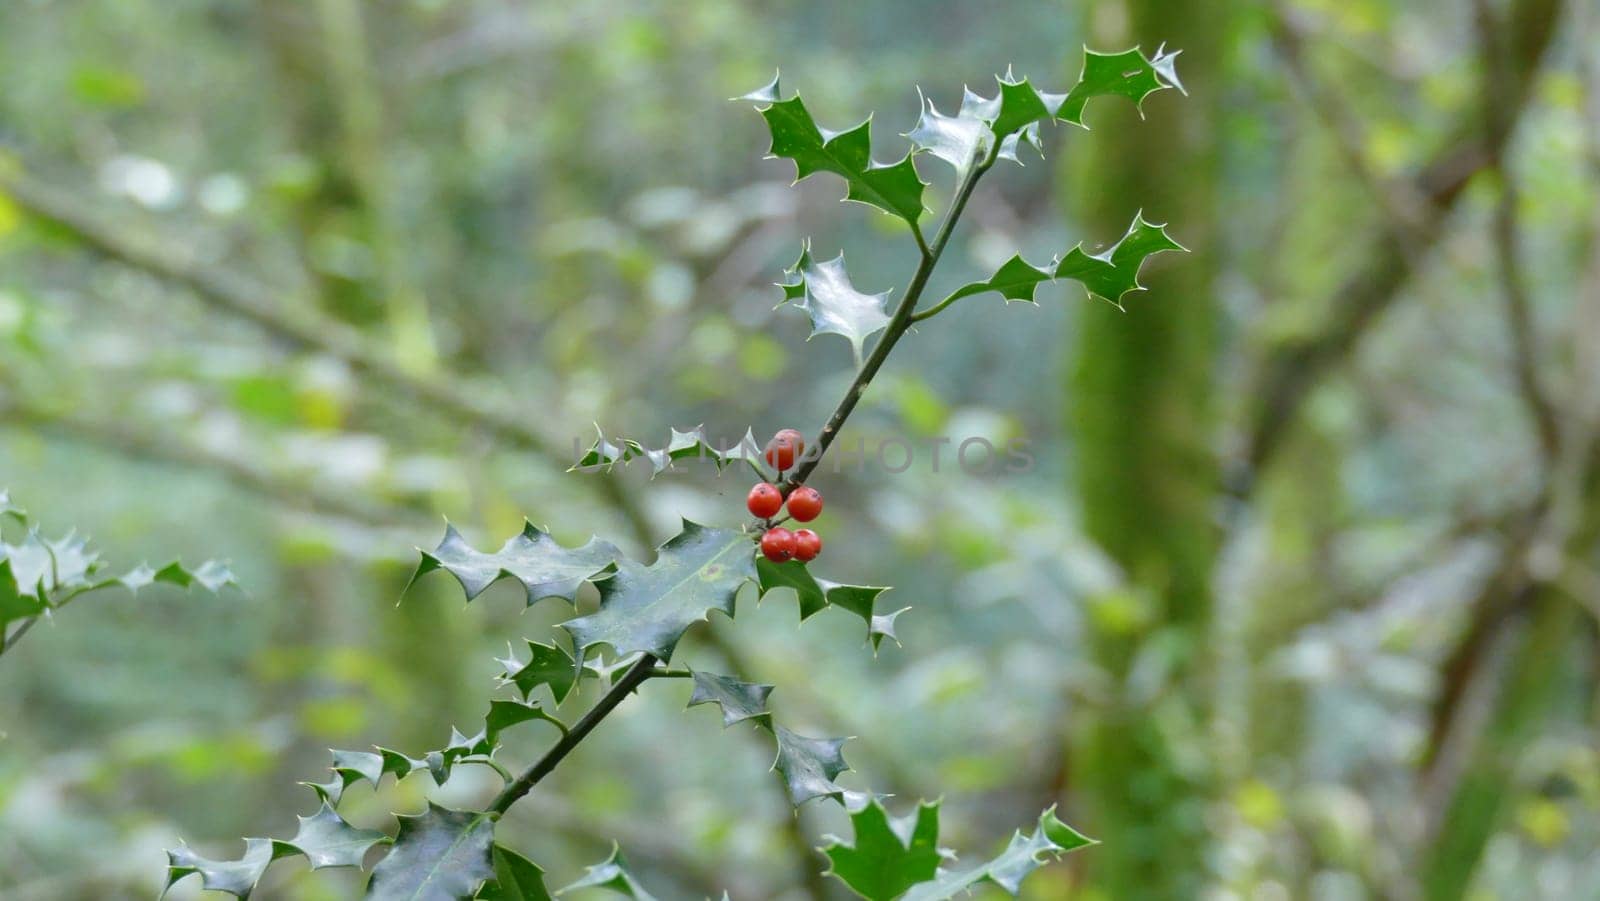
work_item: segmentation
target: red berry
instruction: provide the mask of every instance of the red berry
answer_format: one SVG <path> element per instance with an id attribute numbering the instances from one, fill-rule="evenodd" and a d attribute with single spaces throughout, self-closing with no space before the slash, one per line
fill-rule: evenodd
<path id="1" fill-rule="evenodd" d="M 801 486 L 793 491 L 788 498 L 788 510 L 795 520 L 802 522 L 808 522 L 816 518 L 822 510 L 823 502 L 820 493 L 808 486 Z"/>
<path id="2" fill-rule="evenodd" d="M 810 529 L 799 529 L 794 532 L 795 544 L 794 558 L 803 562 L 812 560 L 820 553 L 822 546 L 822 541 L 819 535 Z"/>
<path id="3" fill-rule="evenodd" d="M 768 443 L 765 450 L 765 458 L 768 464 L 781 472 L 789 471 L 794 465 L 797 456 L 803 453 L 805 446 L 802 434 L 794 429 L 783 429 L 776 433 Z"/>
<path id="4" fill-rule="evenodd" d="M 761 482 L 752 487 L 747 497 L 747 507 L 754 516 L 765 519 L 776 515 L 782 507 L 784 501 L 781 491 L 775 486 L 765 482 Z"/>
<path id="5" fill-rule="evenodd" d="M 795 556 L 796 550 L 796 537 L 794 532 L 782 527 L 778 527 L 767 530 L 760 540 L 761 551 L 768 560 L 779 563 L 786 561 Z"/>

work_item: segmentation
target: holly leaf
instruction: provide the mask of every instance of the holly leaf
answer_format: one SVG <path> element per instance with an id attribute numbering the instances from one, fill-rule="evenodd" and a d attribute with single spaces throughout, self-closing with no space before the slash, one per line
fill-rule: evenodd
<path id="1" fill-rule="evenodd" d="M 400 826 L 392 850 L 374 867 L 365 897 L 379 901 L 454 901 L 471 898 L 481 884 L 496 876 L 491 853 L 495 815 L 487 812 L 448 810 L 430 802 L 426 811 L 419 815 L 399 817 Z"/>
<path id="2" fill-rule="evenodd" d="M 297 854 L 306 856 L 312 869 L 351 866 L 359 867 L 367 851 L 374 845 L 389 840 L 383 832 L 353 827 L 341 817 L 325 802 L 315 815 L 299 818 L 299 827 L 295 836 L 287 840 L 245 838 L 246 852 L 241 859 L 234 861 L 217 861 L 204 858 L 185 846 L 168 850 L 168 877 L 163 895 L 176 883 L 191 874 L 200 873 L 204 889 L 230 893 L 240 898 L 248 898 L 272 861 Z"/>
<path id="3" fill-rule="evenodd" d="M 114 581 L 135 593 L 150 584 L 163 583 L 187 589 L 197 585 L 212 593 L 220 593 L 224 587 L 239 585 L 236 578 L 225 562 L 209 560 L 192 569 L 187 568 L 179 561 L 173 561 L 156 570 L 143 563 Z"/>
<path id="4" fill-rule="evenodd" d="M 494 880 L 483 885 L 475 897 L 481 901 L 550 901 L 551 897 L 543 882 L 544 871 L 531 861 L 516 852 L 497 843 L 492 848 Z"/>
<path id="5" fill-rule="evenodd" d="M 922 96 L 919 89 L 920 110 L 918 122 L 906 136 L 918 151 L 926 152 L 950 164 L 960 176 L 965 176 L 972 166 L 986 158 L 993 144 L 994 136 L 988 123 L 965 107 L 957 116 L 947 116 L 939 113 L 932 100 Z M 968 97 L 977 97 L 968 92 Z"/>
<path id="6" fill-rule="evenodd" d="M 174 884 L 192 874 L 200 873 L 203 889 L 228 893 L 247 900 L 274 857 L 273 842 L 264 838 L 247 838 L 245 855 L 237 861 L 219 861 L 206 858 L 196 853 L 186 845 L 168 850 L 168 878 L 162 893 L 163 898 Z"/>
<path id="7" fill-rule="evenodd" d="M 414 758 L 397 751 L 380 747 L 373 751 L 335 750 L 331 752 L 334 777 L 329 783 L 301 783 L 313 789 L 325 803 L 337 804 L 348 786 L 364 780 L 376 787 L 385 775 L 392 775 L 398 780 L 425 768 L 439 786 L 447 781 L 455 765 L 465 760 L 492 758 L 498 748 L 500 732 L 520 723 L 543 719 L 565 733 L 568 726 L 543 709 L 539 703 L 493 698 L 482 728 L 471 737 L 452 727 L 449 741 L 444 748 L 428 752 L 421 758 Z"/>
<path id="8" fill-rule="evenodd" d="M 869 637 L 875 629 L 875 605 L 877 598 L 890 589 L 883 587 L 848 585 L 814 577 L 805 563 L 792 560 L 777 564 L 762 557 L 757 559 L 756 566 L 760 591 L 763 597 L 773 589 L 788 588 L 795 592 L 798 600 L 800 617 L 803 621 L 828 606 L 835 606 L 860 616 L 869 627 Z"/>
<path id="9" fill-rule="evenodd" d="M 713 702 L 721 708 L 725 728 L 746 720 L 770 721 L 771 714 L 767 707 L 767 700 L 775 686 L 744 682 L 728 676 L 692 670 L 694 688 L 687 706 L 692 707 Z"/>
<path id="10" fill-rule="evenodd" d="M 580 659 L 586 650 L 598 644 L 608 644 L 618 656 L 642 651 L 667 662 L 684 632 L 693 624 L 705 620 L 712 610 L 733 616 L 736 595 L 742 586 L 755 578 L 753 543 L 743 532 L 709 528 L 684 519 L 681 532 L 661 546 L 656 561 L 647 567 L 626 558 L 618 558 L 615 574 L 596 583 L 602 597 L 598 612 L 560 624 L 571 634 Z"/>
<path id="11" fill-rule="evenodd" d="M 1004 851 L 996 857 L 972 869 L 956 873 L 940 873 L 937 878 L 913 887 L 901 901 L 944 901 L 967 896 L 975 886 L 986 882 L 994 885 L 1014 896 L 1018 893 L 1023 879 L 1044 864 L 1067 853 L 1095 843 L 1058 819 L 1053 806 L 1042 814 L 1034 831 L 1026 834 L 1019 829 L 1013 836 Z"/>
<path id="12" fill-rule="evenodd" d="M 894 630 L 897 618 L 912 608 L 908 606 L 885 615 L 876 615 L 871 617 L 869 628 L 869 638 L 875 654 L 880 648 L 883 639 L 887 638 L 894 641 L 897 647 L 900 643 Z"/>
<path id="13" fill-rule="evenodd" d="M 572 656 L 562 646 L 527 640 L 531 658 L 525 662 L 519 660 L 513 655 L 498 660 L 505 671 L 501 679 L 502 684 L 513 684 L 526 700 L 539 686 L 548 686 L 556 706 L 563 703 L 577 685 L 580 678 L 595 678 L 597 674 L 587 667 L 580 673 Z"/>
<path id="14" fill-rule="evenodd" d="M 1019 255 L 1014 255 L 999 268 L 990 278 L 980 282 L 969 283 L 952 292 L 951 299 L 958 299 L 990 291 L 999 292 L 1007 302 L 1014 300 L 1035 303 L 1035 290 L 1039 284 L 1051 281 L 1055 278 L 1054 269 L 1057 264 L 1054 260 L 1049 267 L 1037 267 L 1030 264 Z"/>
<path id="15" fill-rule="evenodd" d="M 604 862 L 587 867 L 584 877 L 557 891 L 558 896 L 583 888 L 604 888 L 638 901 L 656 901 L 655 897 L 642 887 L 630 872 L 619 847 L 614 844 L 611 853 Z"/>
<path id="16" fill-rule="evenodd" d="M 89 550 L 86 540 L 70 533 L 60 539 L 44 539 L 35 527 L 29 530 L 21 543 L 13 545 L 0 543 L 0 557 L 10 561 L 12 575 L 18 592 L 33 593 L 50 606 L 52 596 L 89 589 L 95 585 L 89 578 L 101 565 L 98 554 Z"/>
<path id="17" fill-rule="evenodd" d="M 456 578 L 470 601 L 501 579 L 514 578 L 524 586 L 529 606 L 546 597 L 560 597 L 573 604 L 579 587 L 611 565 L 621 553 L 612 545 L 594 537 L 580 548 L 568 549 L 528 521 L 522 532 L 507 541 L 498 552 L 491 554 L 480 552 L 470 546 L 453 525 L 448 525 L 444 537 L 433 552 L 421 551 L 421 561 L 407 585 L 407 590 L 421 577 L 442 568 Z"/>
<path id="18" fill-rule="evenodd" d="M 930 100 L 923 99 L 917 124 L 907 135 L 918 152 L 928 152 L 953 166 L 958 176 L 964 178 L 974 166 L 992 161 L 990 156 L 1017 161 L 1017 148 L 1024 143 L 1042 151 L 1039 132 L 1041 123 L 1058 119 L 1087 128 L 1082 117 L 1089 100 L 1099 96 L 1126 96 L 1138 106 L 1151 93 L 1169 88 L 1183 89 L 1175 70 L 1177 51 L 1166 53 L 1164 46 L 1147 59 L 1138 48 L 1118 53 L 1104 54 L 1085 49 L 1085 61 L 1078 81 L 1065 95 L 1040 91 L 1026 78 L 1018 79 L 1010 72 L 996 78 L 997 90 L 991 98 L 966 89 L 958 114 L 949 117 L 939 113 Z"/>
<path id="19" fill-rule="evenodd" d="M 771 141 L 768 157 L 790 159 L 796 164 L 796 182 L 818 172 L 831 172 L 844 178 L 848 188 L 844 199 L 868 204 L 902 219 L 915 228 L 923 209 L 923 191 L 926 185 L 919 177 L 909 152 L 895 163 L 883 164 L 873 161 L 871 142 L 871 116 L 854 127 L 841 132 L 830 131 L 819 127 L 798 95 L 782 100 L 778 80 L 776 76 L 771 83 L 738 99 L 752 101 L 768 125 Z"/>
<path id="20" fill-rule="evenodd" d="M 1095 254 L 1085 253 L 1081 244 L 1069 252 L 1056 267 L 1055 277 L 1076 279 L 1082 283 L 1090 295 L 1101 297 L 1120 307 L 1121 297 L 1126 293 L 1146 290 L 1138 281 L 1139 271 L 1147 257 L 1166 251 L 1187 251 L 1184 247 L 1167 235 L 1164 224 L 1153 224 L 1144 220 L 1140 211 L 1122 238 L 1109 247 Z"/>
<path id="21" fill-rule="evenodd" d="M 295 836 L 288 841 L 275 843 L 303 854 L 309 861 L 312 869 L 347 866 L 360 867 L 367 851 L 375 844 L 388 841 L 389 837 L 381 831 L 353 827 L 339 816 L 326 801 L 312 817 L 298 817 L 299 828 Z"/>
<path id="22" fill-rule="evenodd" d="M 1152 57 L 1146 57 L 1138 47 L 1116 53 L 1101 53 L 1085 48 L 1084 64 L 1078 81 L 1061 102 L 1056 112 L 1058 119 L 1087 128 L 1082 117 L 1089 99 L 1100 96 L 1123 96 L 1130 100 L 1142 111 L 1142 101 L 1151 94 L 1169 88 L 1184 90 L 1175 70 L 1175 60 L 1181 51 L 1166 52 L 1163 44 Z"/>
<path id="23" fill-rule="evenodd" d="M 842 756 L 842 747 L 848 738 L 812 738 L 800 735 L 782 726 L 775 726 L 773 730 L 779 750 L 772 768 L 782 774 L 792 802 L 797 807 L 816 798 L 829 797 L 842 801 L 848 791 L 833 780 L 850 768 Z"/>
<path id="24" fill-rule="evenodd" d="M 902 817 L 892 817 L 875 797 L 850 815 L 854 835 L 853 844 L 847 844 L 837 837 L 829 836 L 822 850 L 832 864 L 829 873 L 842 881 L 858 894 L 870 901 L 891 901 L 915 885 L 932 880 L 947 854 L 938 847 L 939 802 L 919 804 L 916 810 Z"/>
<path id="25" fill-rule="evenodd" d="M 0 559 L 0 639 L 4 639 L 4 630 L 12 621 L 30 618 L 44 612 L 47 608 L 43 595 L 36 584 L 32 591 L 23 589 L 13 574 L 13 565 L 11 559 Z"/>
<path id="26" fill-rule="evenodd" d="M 737 444 L 729 445 L 724 441 L 711 441 L 703 426 L 684 431 L 672 427 L 667 445 L 659 448 L 649 448 L 632 439 L 621 439 L 620 443 L 609 441 L 601 431 L 595 442 L 569 471 L 611 471 L 619 464 L 626 464 L 638 459 L 646 460 L 652 469 L 652 477 L 672 468 L 676 463 L 687 460 L 709 460 L 720 471 L 735 462 L 746 462 L 759 473 L 762 450 L 749 430 Z"/>
<path id="27" fill-rule="evenodd" d="M 891 320 L 887 307 L 888 291 L 870 295 L 856 291 L 846 271 L 843 254 L 819 263 L 813 260 L 807 242 L 798 261 L 785 272 L 785 281 L 780 284 L 785 294 L 785 301 L 792 303 L 810 316 L 812 324 L 811 336 L 830 333 L 842 336 L 850 342 L 855 360 L 862 360 L 865 339 L 888 326 Z"/>
<path id="28" fill-rule="evenodd" d="M 1098 296 L 1120 306 L 1122 296 L 1130 292 L 1146 290 L 1137 280 L 1143 264 L 1148 257 L 1161 252 L 1187 250 L 1166 234 L 1165 225 L 1152 224 L 1143 219 L 1141 211 L 1123 237 L 1109 247 L 1092 254 L 1084 251 L 1081 243 L 1063 258 L 1043 267 L 1034 266 L 1019 256 L 1014 256 L 1000 267 L 989 279 L 964 285 L 953 292 L 947 300 L 951 301 L 991 291 L 998 293 L 1008 302 L 1014 300 L 1035 303 L 1035 290 L 1039 284 L 1062 278 L 1080 281 L 1091 296 Z"/>

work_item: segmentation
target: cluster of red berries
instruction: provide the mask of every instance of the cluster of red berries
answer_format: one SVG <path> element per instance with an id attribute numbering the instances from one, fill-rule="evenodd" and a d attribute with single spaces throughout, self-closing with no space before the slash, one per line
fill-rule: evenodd
<path id="1" fill-rule="evenodd" d="M 781 526 L 771 526 L 770 521 L 787 505 L 789 516 L 799 522 L 808 522 L 820 515 L 823 505 L 821 494 L 809 486 L 796 487 L 785 500 L 782 490 L 773 484 L 761 482 L 752 487 L 747 497 L 747 508 L 756 517 L 770 522 L 760 541 L 761 552 L 769 561 L 780 562 L 794 559 L 804 562 L 812 560 L 820 553 L 822 542 L 818 534 L 809 529 L 790 530 Z M 805 450 L 801 434 L 794 429 L 784 429 L 776 434 L 765 450 L 766 461 L 781 473 L 793 467 L 796 457 Z"/>

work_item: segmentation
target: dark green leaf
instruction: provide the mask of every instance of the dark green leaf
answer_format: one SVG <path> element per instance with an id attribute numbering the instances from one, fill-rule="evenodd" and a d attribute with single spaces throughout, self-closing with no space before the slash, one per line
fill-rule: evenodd
<path id="1" fill-rule="evenodd" d="M 1050 268 L 1040 268 L 1028 263 L 1019 255 L 1014 255 L 997 270 L 995 274 L 985 281 L 969 283 L 956 290 L 950 297 L 957 299 L 989 291 L 1000 293 L 1007 301 L 1015 300 L 1035 302 L 1035 289 L 1041 283 L 1053 280 L 1055 276 L 1051 270 L 1056 265 L 1053 260 Z"/>
<path id="2" fill-rule="evenodd" d="M 1080 243 L 1056 267 L 1055 278 L 1070 278 L 1082 282 L 1090 294 L 1101 297 L 1120 306 L 1120 299 L 1126 293 L 1145 290 L 1137 279 L 1145 258 L 1164 251 L 1185 251 L 1183 247 L 1167 235 L 1164 224 L 1153 224 L 1145 221 L 1140 212 L 1123 237 L 1106 249 L 1094 254 L 1084 252 Z"/>
<path id="3" fill-rule="evenodd" d="M 557 891 L 558 895 L 585 888 L 605 888 L 638 901 L 656 901 L 655 897 L 643 888 L 632 875 L 618 847 L 614 845 L 610 856 L 602 863 L 587 867 L 584 877 Z"/>
<path id="4" fill-rule="evenodd" d="M 559 707 L 577 685 L 580 674 L 574 660 L 566 650 L 558 645 L 531 641 L 527 642 L 531 657 L 524 663 L 512 656 L 498 660 L 506 670 L 502 681 L 516 686 L 526 699 L 538 686 L 549 686 L 553 700 Z M 596 675 L 586 668 L 580 676 L 592 678 Z"/>
<path id="5" fill-rule="evenodd" d="M 524 586 L 529 606 L 545 597 L 560 597 L 572 603 L 581 584 L 605 570 L 620 554 L 615 547 L 596 538 L 576 549 L 566 548 L 529 522 L 520 534 L 508 540 L 497 553 L 487 554 L 473 549 L 453 526 L 448 526 L 444 537 L 433 552 L 422 552 L 422 559 L 407 587 L 425 574 L 441 569 L 451 573 L 461 585 L 469 602 L 501 578 L 514 578 Z"/>
<path id="6" fill-rule="evenodd" d="M 661 547 L 656 561 L 647 567 L 625 558 L 618 560 L 616 573 L 596 583 L 602 597 L 599 612 L 563 623 L 580 654 L 597 644 L 607 644 L 620 656 L 642 651 L 668 661 L 684 631 L 716 609 L 732 617 L 737 593 L 744 584 L 755 577 L 753 542 L 742 532 L 710 528 L 685 520 L 681 532 Z"/>
<path id="7" fill-rule="evenodd" d="M 798 95 L 783 101 L 776 77 L 770 84 L 739 99 L 753 101 L 767 123 L 771 137 L 770 156 L 791 159 L 795 164 L 797 181 L 817 172 L 832 172 L 844 178 L 847 185 L 846 199 L 869 204 L 898 217 L 915 226 L 924 208 L 922 197 L 925 184 L 918 175 L 909 153 L 894 164 L 881 164 L 873 160 L 870 134 L 871 118 L 843 132 L 832 132 L 819 128 Z"/>
<path id="8" fill-rule="evenodd" d="M 822 850 L 832 863 L 830 873 L 844 882 L 855 892 L 870 901 L 891 901 L 913 886 L 933 879 L 945 855 L 938 846 L 939 802 L 920 804 L 916 810 L 900 818 L 891 817 L 876 798 L 850 814 L 853 828 L 853 845 L 832 837 Z"/>
<path id="9" fill-rule="evenodd" d="M 427 810 L 420 815 L 399 817 L 400 827 L 392 850 L 375 866 L 365 897 L 382 901 L 455 901 L 471 898 L 482 883 L 495 876 L 491 852 L 495 817 L 492 813 L 449 810 L 430 803 Z"/>
<path id="10" fill-rule="evenodd" d="M 687 706 L 691 707 L 708 703 L 715 703 L 722 709 L 724 728 L 746 720 L 770 720 L 770 713 L 765 702 L 775 686 L 744 682 L 725 675 L 693 671 L 694 688 Z"/>
<path id="11" fill-rule="evenodd" d="M 494 880 L 483 885 L 475 897 L 481 901 L 551 901 L 543 880 L 544 871 L 531 861 L 516 852 L 497 843 L 492 848 Z"/>
<path id="12" fill-rule="evenodd" d="M 1085 127 L 1082 117 L 1087 101 L 1098 96 L 1124 96 L 1139 106 L 1147 95 L 1168 88 L 1183 89 L 1175 70 L 1175 60 L 1180 51 L 1165 52 L 1163 44 L 1152 58 L 1147 58 L 1138 47 L 1118 53 L 1105 54 L 1085 49 L 1084 65 L 1079 80 L 1061 103 L 1055 115 L 1062 120 Z"/>
<path id="13" fill-rule="evenodd" d="M 778 753 L 773 768 L 783 775 L 792 803 L 797 806 L 820 797 L 829 797 L 842 801 L 848 791 L 833 781 L 849 768 L 842 755 L 842 747 L 848 738 L 811 738 L 800 735 L 782 726 L 775 726 L 774 731 L 778 746 Z"/>
<path id="14" fill-rule="evenodd" d="M 1165 226 L 1146 223 L 1141 214 L 1137 215 L 1124 236 L 1111 246 L 1093 254 L 1084 251 L 1081 244 L 1070 251 L 1065 258 L 1044 267 L 1037 267 L 1014 255 L 989 279 L 964 285 L 953 292 L 949 299 L 954 300 L 990 291 L 1000 293 L 1008 302 L 1012 300 L 1035 302 L 1035 290 L 1039 284 L 1055 279 L 1068 278 L 1080 281 L 1091 295 L 1098 296 L 1117 304 L 1126 293 L 1144 290 L 1137 280 L 1144 261 L 1150 256 L 1164 251 L 1185 249 L 1165 233 Z"/>
<path id="15" fill-rule="evenodd" d="M 757 559 L 756 565 L 760 589 L 763 596 L 769 591 L 780 588 L 794 589 L 798 600 L 800 616 L 803 621 L 828 606 L 835 606 L 855 614 L 871 627 L 875 616 L 875 601 L 889 588 L 841 584 L 812 576 L 806 564 L 791 560 L 783 563 L 775 563 L 762 557 Z"/>

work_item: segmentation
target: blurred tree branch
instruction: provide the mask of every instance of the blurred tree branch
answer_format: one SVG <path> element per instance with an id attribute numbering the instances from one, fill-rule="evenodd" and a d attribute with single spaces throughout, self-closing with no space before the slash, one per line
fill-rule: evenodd
<path id="1" fill-rule="evenodd" d="M 0 414 L 9 422 L 25 425 L 72 441 L 92 445 L 135 460 L 174 466 L 187 470 L 202 469 L 215 471 L 235 486 L 278 503 L 315 513 L 330 514 L 374 527 L 393 526 L 397 518 L 417 518 L 416 513 L 342 492 L 332 492 L 314 483 L 281 476 L 241 456 L 216 453 L 169 434 L 151 435 L 114 422 L 93 418 L 74 411 L 42 405 L 14 391 L 0 394 Z"/>
<path id="2" fill-rule="evenodd" d="M 1485 80 L 1483 124 L 1500 190 L 1492 220 L 1498 280 L 1511 338 L 1514 375 L 1543 459 L 1541 486 L 1522 526 L 1508 537 L 1500 566 L 1472 606 L 1470 622 L 1444 663 L 1444 688 L 1435 704 L 1422 782 L 1427 852 L 1423 874 L 1424 896 L 1442 901 L 1465 893 L 1511 791 L 1515 762 L 1538 729 L 1571 651 L 1580 602 L 1562 587 L 1569 560 L 1584 558 L 1600 539 L 1600 440 L 1586 409 L 1572 409 L 1567 433 L 1538 376 L 1531 312 L 1520 265 L 1516 177 L 1503 155 L 1511 130 L 1504 93 L 1513 62 L 1500 38 L 1506 31 L 1487 1 L 1474 3 Z"/>
<path id="3" fill-rule="evenodd" d="M 1323 305 L 1329 323 L 1316 334 L 1283 342 L 1268 349 L 1256 375 L 1252 395 L 1261 398 L 1246 428 L 1243 471 L 1235 481 L 1235 492 L 1247 496 L 1262 470 L 1269 464 L 1307 397 L 1322 378 L 1349 355 L 1396 298 L 1414 269 L 1410 261 L 1421 257 L 1443 238 L 1445 222 L 1472 176 L 1487 167 L 1509 138 L 1531 94 L 1532 86 L 1561 14 L 1563 0 L 1516 0 L 1505 21 L 1507 82 L 1503 95 L 1505 107 L 1504 127 L 1483 136 L 1481 107 L 1466 109 L 1452 132 L 1462 136 L 1433 156 L 1411 179 L 1409 191 L 1423 201 L 1410 244 L 1402 248 L 1387 226 L 1369 239 L 1364 263 L 1336 289 Z"/>

